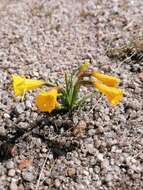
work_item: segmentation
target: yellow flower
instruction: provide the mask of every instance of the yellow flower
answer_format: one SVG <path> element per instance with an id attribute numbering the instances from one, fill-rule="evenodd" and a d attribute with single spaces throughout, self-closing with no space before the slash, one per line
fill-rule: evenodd
<path id="1" fill-rule="evenodd" d="M 118 85 L 120 81 L 120 79 L 119 78 L 107 75 L 104 74 L 95 70 L 94 70 L 91 75 L 105 84 L 109 86 L 114 87 Z"/>
<path id="2" fill-rule="evenodd" d="M 45 112 L 49 112 L 49 113 L 55 109 L 55 108 L 59 106 L 59 104 L 57 100 L 57 96 L 59 96 L 58 92 L 56 88 L 54 88 L 50 89 L 50 90 L 46 92 L 44 91 L 39 94 L 36 98 L 36 103 L 37 107 L 41 110 L 39 111 Z"/>
<path id="3" fill-rule="evenodd" d="M 25 77 L 22 77 L 18 75 L 13 75 L 12 77 L 13 81 L 13 85 L 14 91 L 15 96 L 22 96 L 26 91 L 35 89 L 39 87 L 40 87 L 45 84 L 45 82 L 41 80 L 26 79 Z"/>
<path id="4" fill-rule="evenodd" d="M 94 86 L 101 92 L 105 95 L 106 95 L 109 101 L 112 105 L 116 105 L 119 104 L 123 97 L 123 90 L 113 87 L 111 87 L 107 86 L 102 83 L 97 81 L 93 81 Z"/>
<path id="5" fill-rule="evenodd" d="M 79 69 L 81 71 L 79 72 L 84 72 L 88 70 L 90 63 L 91 62 L 87 59 L 88 60 L 84 60 L 86 61 L 81 65 Z"/>

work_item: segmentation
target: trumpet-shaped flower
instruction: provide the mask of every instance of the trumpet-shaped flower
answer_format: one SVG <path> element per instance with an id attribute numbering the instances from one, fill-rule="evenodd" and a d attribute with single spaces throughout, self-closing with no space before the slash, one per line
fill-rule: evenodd
<path id="1" fill-rule="evenodd" d="M 59 104 L 57 100 L 57 96 L 59 96 L 58 92 L 56 88 L 54 88 L 50 89 L 50 90 L 46 92 L 44 91 L 39 94 L 36 98 L 36 103 L 37 107 L 41 110 L 39 111 L 45 112 L 49 112 L 49 113 L 53 111 L 55 108 L 59 106 Z"/>
<path id="2" fill-rule="evenodd" d="M 12 77 L 13 81 L 13 85 L 14 91 L 15 96 L 22 96 L 26 91 L 35 89 L 39 87 L 40 87 L 45 84 L 45 82 L 41 80 L 26 79 L 25 77 L 22 77 L 18 75 L 13 75 Z"/>
<path id="3" fill-rule="evenodd" d="M 109 86 L 114 87 L 118 85 L 120 81 L 120 79 L 119 78 L 107 75 L 104 74 L 95 70 L 92 72 L 92 76 L 99 80 L 105 84 Z"/>
<path id="4" fill-rule="evenodd" d="M 112 105 L 116 105 L 119 104 L 122 99 L 123 95 L 123 90 L 113 87 L 111 87 L 107 86 L 102 83 L 97 81 L 93 81 L 94 86 L 101 92 L 105 95 L 106 95 L 109 101 Z"/>

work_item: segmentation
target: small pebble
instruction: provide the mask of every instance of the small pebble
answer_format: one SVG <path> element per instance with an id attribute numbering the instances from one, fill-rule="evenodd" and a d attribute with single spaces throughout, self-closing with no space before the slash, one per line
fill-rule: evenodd
<path id="1" fill-rule="evenodd" d="M 94 145 L 92 144 L 87 144 L 86 147 L 87 151 L 91 154 L 93 154 L 95 152 Z"/>
<path id="2" fill-rule="evenodd" d="M 96 131 L 98 135 L 99 134 L 104 132 L 104 127 L 100 126 L 99 126 Z"/>
<path id="3" fill-rule="evenodd" d="M 8 176 L 13 177 L 15 176 L 15 170 L 14 169 L 10 169 L 8 172 Z"/>
<path id="4" fill-rule="evenodd" d="M 6 168 L 2 165 L 0 163 L 0 176 L 3 176 L 5 174 L 6 170 Z"/>
<path id="5" fill-rule="evenodd" d="M 6 190 L 3 185 L 0 185 L 0 190 Z"/>
<path id="6" fill-rule="evenodd" d="M 14 162 L 10 160 L 10 162 L 9 160 L 6 164 L 6 168 L 9 169 L 13 169 L 14 167 Z"/>
<path id="7" fill-rule="evenodd" d="M 7 132 L 4 126 L 0 126 L 0 134 L 1 136 L 5 136 Z"/>
<path id="8" fill-rule="evenodd" d="M 97 153 L 97 160 L 99 161 L 103 161 L 103 154 L 99 153 Z"/>
<path id="9" fill-rule="evenodd" d="M 27 108 L 31 108 L 32 106 L 30 99 L 29 101 L 28 99 L 25 103 L 25 104 Z"/>
<path id="10" fill-rule="evenodd" d="M 110 173 L 108 173 L 106 177 L 106 181 L 109 182 L 111 182 L 113 178 L 112 174 Z"/>
<path id="11" fill-rule="evenodd" d="M 47 148 L 43 147 L 45 148 L 42 148 L 42 153 L 46 153 L 48 151 Z"/>
<path id="12" fill-rule="evenodd" d="M 3 118 L 9 119 L 10 117 L 10 115 L 6 113 L 5 112 L 3 116 L 5 117 Z"/>
<path id="13" fill-rule="evenodd" d="M 18 186 L 18 190 L 24 190 L 24 188 L 23 184 L 21 184 Z"/>
<path id="14" fill-rule="evenodd" d="M 35 177 L 34 176 L 31 172 L 26 172 L 28 171 L 22 173 L 22 175 L 23 179 L 28 182 L 32 182 L 33 181 Z"/>
<path id="15" fill-rule="evenodd" d="M 10 185 L 10 190 L 18 190 L 17 184 L 13 181 L 12 181 Z"/>
<path id="16" fill-rule="evenodd" d="M 101 162 L 101 167 L 105 170 L 107 170 L 109 166 L 109 160 L 105 159 Z"/>
<path id="17" fill-rule="evenodd" d="M 85 189 L 84 185 L 80 184 L 76 184 L 76 190 L 85 190 Z"/>
<path id="18" fill-rule="evenodd" d="M 16 107 L 16 111 L 20 114 L 24 112 L 25 108 L 24 104 L 17 104 Z"/>
<path id="19" fill-rule="evenodd" d="M 90 136 L 94 136 L 94 135 L 96 132 L 96 130 L 94 129 L 90 129 L 88 132 L 89 137 Z"/>
<path id="20" fill-rule="evenodd" d="M 59 180 L 60 179 L 55 179 L 55 182 L 54 183 L 56 188 L 58 188 L 62 185 L 61 184 Z"/>
<path id="21" fill-rule="evenodd" d="M 89 174 L 90 173 L 86 170 L 83 170 L 82 173 L 83 175 L 88 176 Z"/>
<path id="22" fill-rule="evenodd" d="M 68 176 L 71 177 L 75 175 L 76 173 L 76 169 L 74 168 L 68 168 L 67 171 Z"/>

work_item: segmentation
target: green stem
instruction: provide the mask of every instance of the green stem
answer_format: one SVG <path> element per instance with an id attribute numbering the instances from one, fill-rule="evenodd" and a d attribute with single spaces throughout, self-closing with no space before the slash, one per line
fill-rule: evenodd
<path id="1" fill-rule="evenodd" d="M 45 85 L 49 87 L 59 87 L 57 85 L 50 82 L 46 82 Z"/>

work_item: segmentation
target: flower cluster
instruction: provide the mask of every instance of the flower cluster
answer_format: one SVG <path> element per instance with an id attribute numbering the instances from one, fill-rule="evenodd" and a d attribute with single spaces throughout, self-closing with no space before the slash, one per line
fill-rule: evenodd
<path id="1" fill-rule="evenodd" d="M 65 84 L 61 85 L 57 85 L 40 80 L 27 79 L 27 78 L 19 76 L 20 75 L 13 75 L 13 84 L 14 92 L 15 96 L 23 96 L 27 91 L 32 90 L 38 88 L 40 88 L 45 85 L 49 87 L 47 91 L 43 91 L 38 95 L 36 96 L 35 101 L 36 104 L 40 111 L 45 112 L 51 112 L 57 108 L 60 109 L 66 109 L 67 111 L 71 111 L 79 106 L 81 103 L 85 98 L 84 97 L 80 98 L 79 99 L 79 95 L 80 89 L 82 85 L 87 86 L 92 86 L 106 96 L 108 100 L 112 105 L 116 105 L 119 104 L 122 99 L 123 95 L 123 90 L 117 87 L 120 82 L 119 78 L 104 74 L 98 71 L 89 69 L 89 62 L 87 59 L 77 70 L 72 73 L 69 74 L 65 74 Z"/>
<path id="2" fill-rule="evenodd" d="M 120 80 L 118 78 L 107 75 L 105 75 L 99 72 L 95 71 L 93 71 L 92 76 L 96 78 L 98 80 L 94 80 L 92 81 L 94 86 L 101 92 L 105 95 L 107 96 L 107 98 L 112 105 L 116 105 L 122 100 L 123 94 L 123 90 L 122 90 L 118 88 L 117 87 L 118 83 L 119 85 Z"/>

